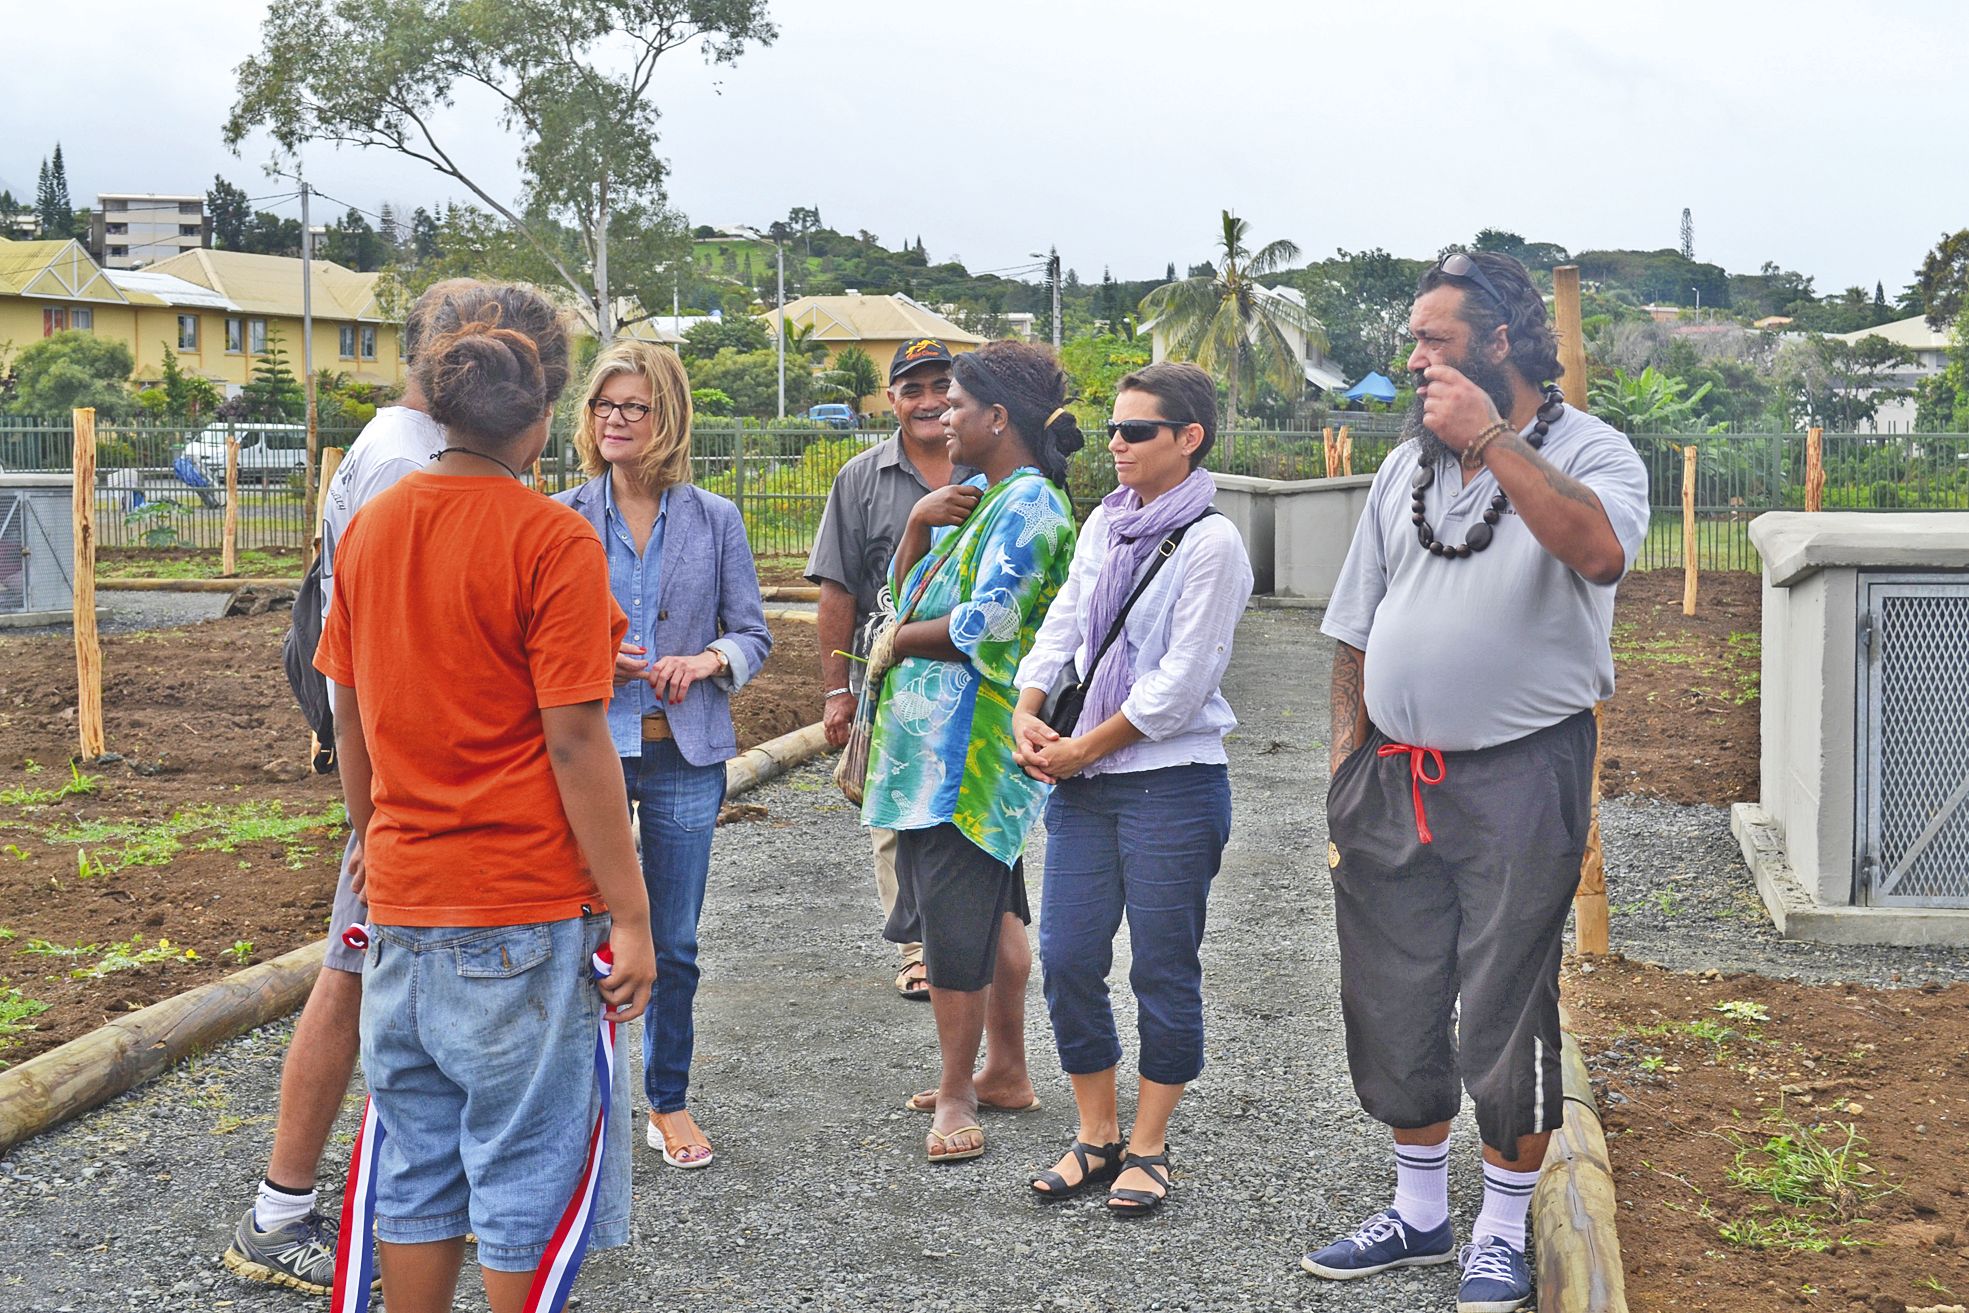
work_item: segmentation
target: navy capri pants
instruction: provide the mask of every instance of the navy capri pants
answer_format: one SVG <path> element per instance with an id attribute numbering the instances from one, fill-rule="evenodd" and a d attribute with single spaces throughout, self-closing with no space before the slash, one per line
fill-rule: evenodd
<path id="1" fill-rule="evenodd" d="M 1046 806 L 1047 842 L 1039 935 L 1045 993 L 1062 1066 L 1068 1074 L 1091 1074 L 1118 1065 L 1121 1051 L 1106 982 L 1113 959 L 1113 940 L 1125 914 L 1133 948 L 1130 982 L 1137 999 L 1140 1075 L 1159 1084 L 1185 1084 L 1200 1074 L 1205 1056 L 1199 950 L 1205 926 L 1207 897 L 1229 835 L 1232 808 L 1227 770 L 1223 764 L 1190 764 L 1147 770 L 1063 780 Z"/>

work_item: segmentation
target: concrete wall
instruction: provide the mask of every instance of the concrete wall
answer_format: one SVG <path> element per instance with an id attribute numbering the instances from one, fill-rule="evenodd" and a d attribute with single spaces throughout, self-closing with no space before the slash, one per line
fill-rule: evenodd
<path id="1" fill-rule="evenodd" d="M 1217 507 L 1241 529 L 1252 562 L 1256 592 L 1324 604 L 1329 600 L 1374 479 L 1372 475 L 1298 481 L 1279 481 L 1220 474 L 1214 476 L 1218 488 Z"/>
<path id="2" fill-rule="evenodd" d="M 1857 573 L 1852 567 L 1818 571 L 1786 587 L 1772 584 L 1767 573 L 1763 589 L 1762 670 L 1760 680 L 1760 801 L 1783 831 L 1790 860 L 1801 881 L 1821 905 L 1844 906 L 1854 902 L 1854 877 Z"/>

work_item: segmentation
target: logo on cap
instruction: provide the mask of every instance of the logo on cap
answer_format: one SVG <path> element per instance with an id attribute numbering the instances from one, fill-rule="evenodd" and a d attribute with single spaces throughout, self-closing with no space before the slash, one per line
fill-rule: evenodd
<path id="1" fill-rule="evenodd" d="M 916 340 L 906 345 L 903 352 L 903 360 L 912 361 L 929 356 L 944 355 L 945 350 L 940 342 L 934 339 L 925 338 Z"/>

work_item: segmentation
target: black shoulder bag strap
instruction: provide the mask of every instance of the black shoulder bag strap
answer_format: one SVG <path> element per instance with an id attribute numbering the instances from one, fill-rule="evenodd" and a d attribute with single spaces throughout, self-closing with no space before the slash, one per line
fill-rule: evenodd
<path id="1" fill-rule="evenodd" d="M 1128 615 L 1165 563 L 1173 556 L 1189 529 L 1202 520 L 1219 513 L 1213 505 L 1190 522 L 1173 530 L 1158 547 L 1149 567 L 1126 600 L 1100 647 L 1093 657 L 1081 682 L 1083 687 L 1090 686 L 1099 664 L 1122 632 Z"/>

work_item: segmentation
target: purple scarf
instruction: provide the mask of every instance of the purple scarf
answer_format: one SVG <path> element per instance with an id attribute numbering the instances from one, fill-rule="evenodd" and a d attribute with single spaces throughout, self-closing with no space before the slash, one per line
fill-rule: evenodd
<path id="1" fill-rule="evenodd" d="M 1196 468 L 1176 487 L 1144 505 L 1135 491 L 1122 486 L 1101 501 L 1107 513 L 1107 551 L 1085 616 L 1090 658 L 1098 651 L 1153 554 L 1171 532 L 1194 521 L 1210 507 L 1215 493 L 1214 479 L 1205 469 Z M 1093 673 L 1078 726 L 1096 727 L 1121 709 L 1134 684 L 1132 649 L 1125 630 Z"/>

